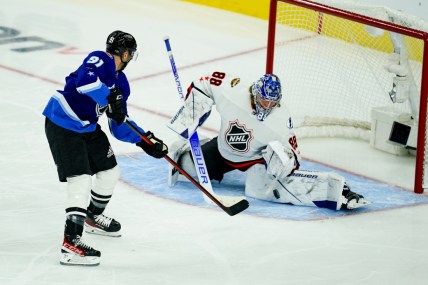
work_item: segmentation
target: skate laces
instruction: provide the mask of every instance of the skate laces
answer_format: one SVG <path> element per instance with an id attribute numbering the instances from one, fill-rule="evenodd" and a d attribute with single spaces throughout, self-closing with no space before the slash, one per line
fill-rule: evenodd
<path id="1" fill-rule="evenodd" d="M 349 193 L 345 195 L 345 197 L 348 201 L 348 202 L 355 199 L 357 203 L 361 197 L 362 199 L 363 197 L 363 196 L 351 191 L 349 191 Z"/>
<path id="2" fill-rule="evenodd" d="M 102 215 L 98 215 L 94 216 L 95 221 L 103 226 L 108 227 L 109 227 L 113 219 L 108 217 L 101 214 Z"/>
<path id="3" fill-rule="evenodd" d="M 358 202 L 360 198 L 364 198 L 363 196 L 356 193 L 350 190 L 349 186 L 345 183 L 344 185 L 342 194 L 347 201 L 348 202 L 355 199 L 356 201 L 357 202 Z"/>
<path id="4" fill-rule="evenodd" d="M 76 236 L 75 240 L 74 241 L 74 246 L 79 247 L 86 250 L 93 250 L 93 248 L 92 247 L 88 245 L 83 242 L 80 236 Z"/>

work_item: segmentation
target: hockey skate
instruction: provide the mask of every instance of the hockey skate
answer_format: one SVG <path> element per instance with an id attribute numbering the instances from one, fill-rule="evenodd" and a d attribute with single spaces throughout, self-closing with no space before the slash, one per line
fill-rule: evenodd
<path id="1" fill-rule="evenodd" d="M 99 265 L 100 261 L 100 257 L 101 255 L 100 251 L 96 250 L 89 246 L 84 243 L 79 235 L 73 236 L 65 235 L 64 238 L 62 248 L 61 250 L 62 256 L 60 260 L 60 264 L 65 265 L 73 265 L 94 266 Z"/>
<path id="2" fill-rule="evenodd" d="M 120 237 L 121 235 L 120 228 L 121 230 L 121 224 L 112 218 L 110 218 L 102 214 L 98 215 L 95 215 L 88 211 L 86 220 L 85 221 L 85 232 L 93 234 L 115 237 Z"/>
<path id="3" fill-rule="evenodd" d="M 341 209 L 345 209 L 350 210 L 362 207 L 370 204 L 370 202 L 365 199 L 364 196 L 361 195 L 351 191 L 348 185 L 345 183 L 342 194 L 343 201 L 342 204 Z"/>

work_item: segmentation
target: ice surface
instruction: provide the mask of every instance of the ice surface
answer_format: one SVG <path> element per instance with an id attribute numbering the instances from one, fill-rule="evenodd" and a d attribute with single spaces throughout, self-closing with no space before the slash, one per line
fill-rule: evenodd
<path id="1" fill-rule="evenodd" d="M 3 33 L 0 42 L 1 129 L 0 244 L 0 284 L 247 284 L 427 284 L 428 237 L 428 206 L 424 204 L 338 217 L 333 216 L 315 220 L 263 217 L 244 213 L 231 217 L 218 210 L 181 202 L 150 194 L 143 186 L 136 187 L 123 178 L 118 185 L 106 213 L 123 223 L 123 235 L 120 239 L 85 235 L 86 241 L 102 252 L 101 266 L 91 268 L 59 266 L 60 247 L 62 241 L 66 192 L 64 184 L 59 183 L 44 132 L 44 119 L 41 112 L 54 90 L 62 88 L 64 77 L 78 66 L 87 52 L 104 48 L 105 37 L 113 30 L 120 29 L 130 32 L 136 37 L 140 51 L 139 61 L 130 63 L 126 70 L 133 91 L 129 111 L 133 119 L 146 129 L 151 130 L 169 144 L 175 140 L 175 135 L 164 126 L 180 104 L 163 41 L 164 36 L 169 35 L 182 82 L 185 86 L 194 78 L 217 69 L 259 77 L 264 71 L 267 22 L 258 19 L 174 0 L 72 1 L 32 1 L 18 0 L 3 3 L 0 18 Z M 411 194 L 414 160 L 387 155 L 371 149 L 366 142 L 323 139 L 307 139 L 299 142 L 304 157 L 393 185 L 389 191 Z M 38 46 L 35 42 L 6 42 L 11 37 L 37 37 L 64 44 L 61 48 L 21 52 L 13 49 Z M 117 156 L 125 158 L 133 157 L 138 150 L 135 146 L 110 139 Z M 213 137 L 218 126 L 218 116 L 214 113 L 201 132 Z M 141 158 L 140 173 L 135 173 L 139 179 L 152 179 Z M 104 130 L 108 130 L 105 117 L 100 122 Z M 421 202 L 426 201 L 427 195 L 420 195 Z"/>

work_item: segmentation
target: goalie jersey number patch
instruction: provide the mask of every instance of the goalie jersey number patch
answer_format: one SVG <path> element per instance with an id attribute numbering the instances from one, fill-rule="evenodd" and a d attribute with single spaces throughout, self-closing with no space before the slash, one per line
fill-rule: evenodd
<path id="1" fill-rule="evenodd" d="M 242 125 L 236 120 L 237 121 L 229 122 L 229 126 L 225 133 L 225 140 L 228 146 L 235 151 L 240 152 L 247 152 L 249 149 L 250 143 L 253 138 L 252 131 L 252 129 L 248 129 L 243 125 Z"/>

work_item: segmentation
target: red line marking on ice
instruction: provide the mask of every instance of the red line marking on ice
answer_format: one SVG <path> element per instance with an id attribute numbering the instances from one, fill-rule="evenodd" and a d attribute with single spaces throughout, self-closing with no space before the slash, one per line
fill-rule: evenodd
<path id="1" fill-rule="evenodd" d="M 64 86 L 64 83 L 53 80 L 24 71 L 14 68 L 10 67 L 0 64 L 0 68 L 25 76 L 38 79 L 52 84 L 58 86 Z M 158 116 L 164 118 L 168 120 L 170 120 L 172 115 L 168 114 L 166 114 L 146 108 L 130 103 L 127 105 L 138 110 Z M 133 81 L 149 78 L 158 76 L 172 72 L 169 70 L 166 71 L 162 71 L 162 72 L 155 73 L 145 76 L 143 76 L 133 79 Z M 217 133 L 217 130 L 211 128 L 205 127 L 201 127 L 201 129 L 214 133 Z"/>
<path id="2" fill-rule="evenodd" d="M 407 191 L 409 191 L 413 192 L 413 189 L 404 187 L 399 185 L 387 182 L 376 178 L 370 177 L 366 175 L 356 173 L 347 169 L 335 166 L 321 162 L 317 160 L 311 159 L 304 156 L 302 156 L 303 159 L 308 161 L 311 162 L 319 164 L 333 169 L 347 173 L 356 176 L 369 180 L 370 180 L 384 184 Z M 428 193 L 423 193 L 427 195 L 428 195 Z"/>
<path id="3" fill-rule="evenodd" d="M 20 70 L 0 64 L 0 68 L 2 68 L 16 73 L 30 77 L 39 79 L 43 81 L 57 85 L 63 85 L 63 83 L 58 82 L 41 76 Z"/>
<path id="4" fill-rule="evenodd" d="M 255 48 L 250 50 L 244 51 L 237 53 L 220 57 L 214 58 L 210 60 L 204 61 L 183 66 L 180 66 L 180 70 L 191 68 L 198 66 L 228 59 L 236 57 L 266 49 L 266 47 L 258 47 L 260 48 Z M 169 71 L 164 71 L 144 76 L 134 78 L 129 81 L 135 81 L 152 77 L 165 74 L 167 73 L 171 73 L 171 70 L 167 70 Z"/>
<path id="5" fill-rule="evenodd" d="M 74 47 L 68 47 L 58 51 L 57 53 L 67 55 L 79 55 L 84 54 L 86 55 L 90 52 L 79 50 L 78 48 Z"/>

